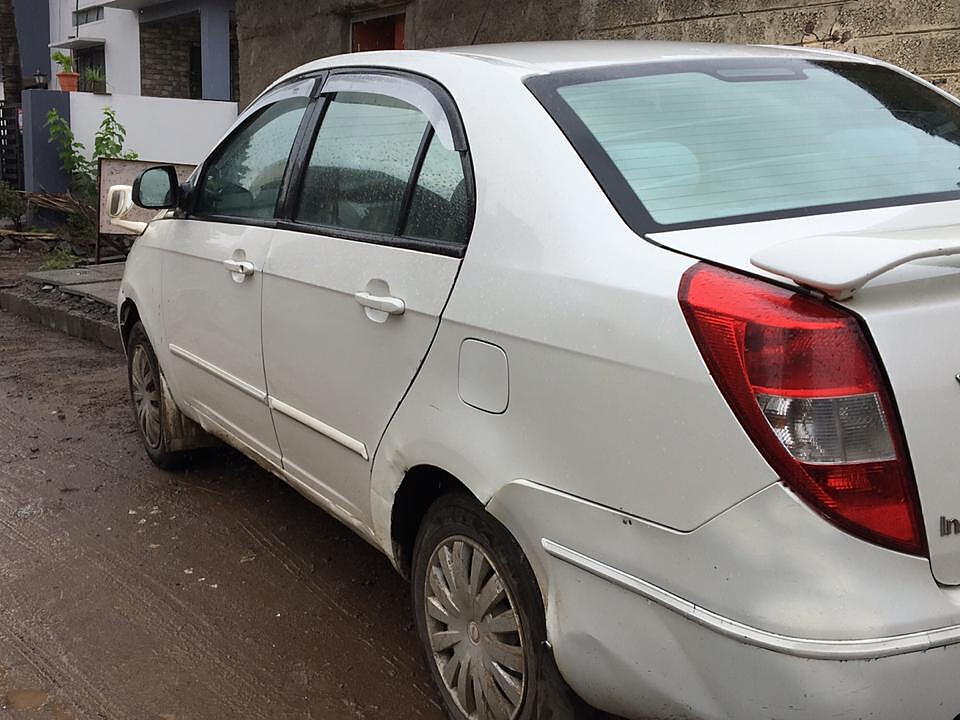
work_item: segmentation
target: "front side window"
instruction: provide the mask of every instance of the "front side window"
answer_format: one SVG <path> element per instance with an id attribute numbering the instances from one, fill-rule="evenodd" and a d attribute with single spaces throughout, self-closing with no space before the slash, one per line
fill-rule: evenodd
<path id="1" fill-rule="evenodd" d="M 427 118 L 416 108 L 400 100 L 383 95 L 361 92 L 337 92 L 329 102 L 311 154 L 295 218 L 299 222 L 366 232 L 396 234 L 406 190 L 428 122 Z"/>
<path id="2" fill-rule="evenodd" d="M 266 219 L 273 217 L 288 158 L 309 100 L 305 95 L 282 99 L 261 109 L 220 150 L 206 168 L 194 212 L 199 215 L 227 216 L 239 218 Z"/>
<path id="3" fill-rule="evenodd" d="M 960 106 L 897 71 L 857 62 L 753 59 L 679 62 L 622 68 L 606 68 L 527 81 L 587 162 L 625 218 L 650 218 L 640 223 L 657 229 L 770 217 L 812 214 L 832 205 L 845 209 L 960 197 Z"/>

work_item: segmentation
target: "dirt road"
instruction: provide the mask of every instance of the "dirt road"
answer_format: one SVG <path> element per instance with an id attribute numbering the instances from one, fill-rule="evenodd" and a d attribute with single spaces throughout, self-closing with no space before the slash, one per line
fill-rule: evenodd
<path id="1" fill-rule="evenodd" d="M 383 556 L 279 481 L 228 449 L 212 452 L 188 472 L 168 473 L 154 469 L 141 450 L 127 403 L 123 357 L 97 345 L 63 336 L 0 312 L 0 718 L 96 718 L 143 720 L 325 718 L 439 719 L 441 715 L 416 645 L 407 589 Z"/>

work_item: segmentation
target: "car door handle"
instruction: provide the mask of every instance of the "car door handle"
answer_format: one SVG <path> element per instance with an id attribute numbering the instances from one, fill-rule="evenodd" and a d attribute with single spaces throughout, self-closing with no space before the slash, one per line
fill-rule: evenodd
<path id="1" fill-rule="evenodd" d="M 227 259 L 222 261 L 223 266 L 232 273 L 241 274 L 244 276 L 249 276 L 253 275 L 256 269 L 254 263 L 248 261 L 244 261 L 231 259 Z"/>
<path id="2" fill-rule="evenodd" d="M 402 299 L 390 296 L 379 296 L 363 291 L 354 294 L 355 298 L 360 305 L 392 315 L 402 315 L 405 311 L 405 304 Z"/>

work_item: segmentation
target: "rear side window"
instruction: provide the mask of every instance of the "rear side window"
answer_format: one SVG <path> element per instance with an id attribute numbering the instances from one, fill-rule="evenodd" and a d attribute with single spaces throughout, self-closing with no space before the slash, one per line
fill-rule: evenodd
<path id="1" fill-rule="evenodd" d="M 461 154 L 454 150 L 445 148 L 436 136 L 432 136 L 414 191 L 404 234 L 412 237 L 452 243 L 465 243 L 469 229 L 470 209 L 468 193 Z"/>
<path id="2" fill-rule="evenodd" d="M 827 211 L 960 197 L 960 108 L 949 99 L 893 70 L 863 63 L 752 59 L 738 61 L 692 62 L 600 69 L 528 82 L 571 140 L 624 216 L 649 230 Z"/>
<path id="3" fill-rule="evenodd" d="M 195 214 L 257 219 L 273 218 L 282 180 L 292 146 L 309 100 L 304 96 L 283 99 L 265 107 L 252 117 L 219 151 L 206 168 L 199 196 L 193 210 Z"/>
<path id="4" fill-rule="evenodd" d="M 466 168 L 470 167 L 464 138 L 453 130 L 439 101 L 423 87 L 408 80 L 372 76 L 333 78 L 326 87 L 331 87 L 304 174 L 293 217 L 294 222 L 347 233 L 362 233 L 359 238 L 388 243 L 413 241 L 414 247 L 456 253 L 467 243 L 472 215 L 473 195 Z"/>
<path id="5" fill-rule="evenodd" d="M 316 138 L 306 173 L 295 220 L 306 223 L 374 233 L 396 233 L 405 194 L 421 143 L 428 126 L 428 119 L 416 108 L 400 100 L 377 94 L 357 92 L 339 92 L 329 103 Z"/>

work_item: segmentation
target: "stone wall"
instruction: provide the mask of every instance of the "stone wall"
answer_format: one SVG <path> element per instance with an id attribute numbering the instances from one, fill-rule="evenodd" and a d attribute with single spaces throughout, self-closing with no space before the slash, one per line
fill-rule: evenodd
<path id="1" fill-rule="evenodd" d="M 960 0 L 413 0 L 406 6 L 372 0 L 237 0 L 241 104 L 247 103 L 276 76 L 311 59 L 347 51 L 351 15 L 389 7 L 407 8 L 407 47 L 422 48 L 462 44 L 524 40 L 590 38 L 637 38 L 820 46 L 873 56 L 897 63 L 960 95 Z"/>
<path id="2" fill-rule="evenodd" d="M 603 38 L 636 38 L 745 43 L 758 43 L 817 46 L 863 54 L 892 62 L 919 74 L 955 93 L 960 94 L 960 2 L 956 0 L 776 0 L 683 0 L 676 2 L 624 2 L 616 0 L 592 0 L 585 36 Z"/>
<path id="3" fill-rule="evenodd" d="M 173 98 L 191 98 L 190 67 L 190 48 L 200 47 L 200 27 L 199 12 L 140 25 L 141 69 L 141 93 L 146 96 Z"/>

